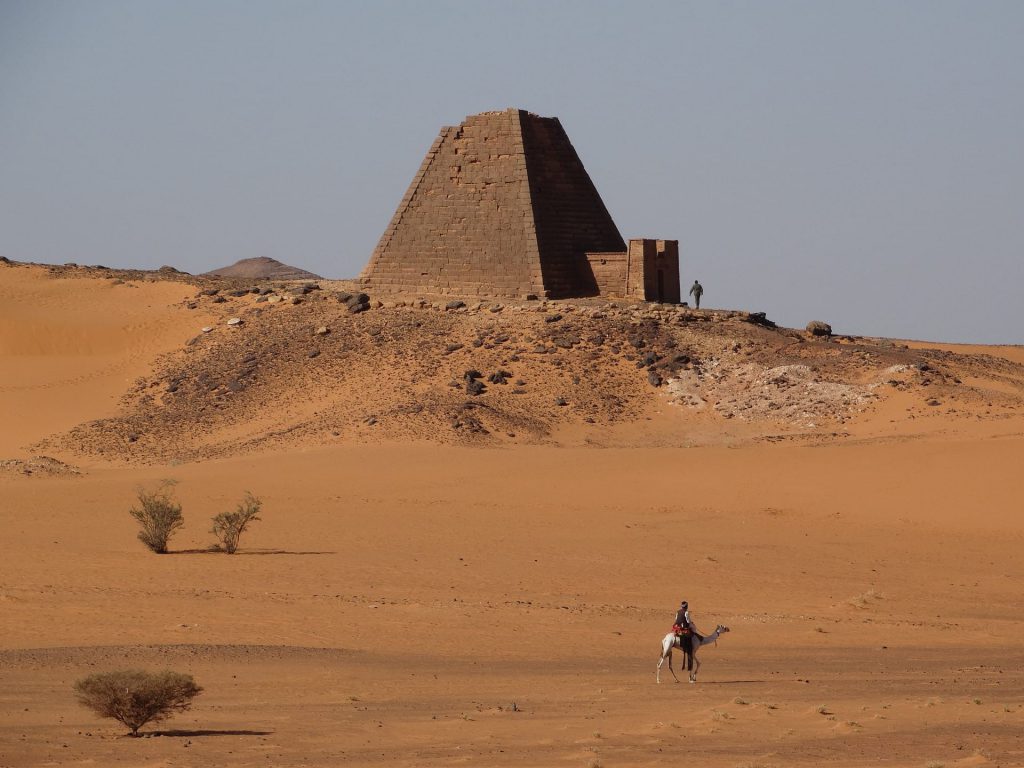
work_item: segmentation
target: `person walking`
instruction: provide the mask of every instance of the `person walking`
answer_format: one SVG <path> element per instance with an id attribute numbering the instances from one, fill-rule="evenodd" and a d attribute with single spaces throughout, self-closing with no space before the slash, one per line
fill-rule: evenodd
<path id="1" fill-rule="evenodd" d="M 703 288 L 699 282 L 696 279 L 690 289 L 689 294 L 694 297 L 695 304 L 695 308 L 699 309 L 701 297 L 703 293 Z"/>

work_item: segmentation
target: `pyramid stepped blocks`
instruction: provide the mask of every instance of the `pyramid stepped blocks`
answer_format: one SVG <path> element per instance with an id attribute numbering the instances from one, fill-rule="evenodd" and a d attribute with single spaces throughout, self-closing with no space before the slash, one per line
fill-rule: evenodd
<path id="1" fill-rule="evenodd" d="M 611 295 L 656 299 L 641 292 L 657 293 L 656 277 L 646 278 L 642 270 L 661 263 L 662 294 L 678 302 L 678 249 L 676 241 L 632 241 L 628 249 L 558 119 L 545 118 L 517 109 L 471 115 L 458 127 L 444 127 L 424 159 L 360 278 L 367 291 L 517 297 L 532 295 L 556 298 Z M 674 289 L 664 287 L 673 279 L 662 263 L 675 253 Z M 651 259 L 642 245 L 634 258 L 632 242 L 654 243 Z"/>

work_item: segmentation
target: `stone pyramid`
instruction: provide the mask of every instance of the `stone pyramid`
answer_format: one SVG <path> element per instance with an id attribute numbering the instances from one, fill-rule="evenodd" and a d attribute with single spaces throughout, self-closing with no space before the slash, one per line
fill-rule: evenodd
<path id="1" fill-rule="evenodd" d="M 599 291 L 586 252 L 623 252 L 627 247 L 558 119 L 540 117 L 520 109 L 470 115 L 459 127 L 444 127 L 431 147 L 362 274 L 361 280 L 368 290 L 432 294 L 565 297 L 595 295 Z"/>

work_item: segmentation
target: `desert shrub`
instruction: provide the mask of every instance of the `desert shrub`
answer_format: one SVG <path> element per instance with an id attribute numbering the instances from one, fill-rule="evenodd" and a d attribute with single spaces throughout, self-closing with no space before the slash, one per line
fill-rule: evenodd
<path id="1" fill-rule="evenodd" d="M 247 491 L 244 499 L 237 506 L 234 512 L 222 512 L 214 517 L 212 532 L 218 538 L 220 547 L 229 554 L 233 554 L 237 550 L 240 537 L 250 522 L 261 520 L 258 515 L 261 510 L 262 501 Z"/>
<path id="2" fill-rule="evenodd" d="M 180 504 L 176 503 L 173 497 L 174 480 L 164 480 L 154 489 L 140 488 L 137 493 L 140 507 L 133 507 L 130 511 L 131 516 L 139 523 L 142 529 L 138 535 L 139 540 L 155 553 L 166 553 L 169 539 L 177 529 L 183 526 L 184 522 Z"/>
<path id="3" fill-rule="evenodd" d="M 168 670 L 156 673 L 138 670 L 121 670 L 94 674 L 76 681 L 74 686 L 79 702 L 101 717 L 112 718 L 128 727 L 132 736 L 137 736 L 139 728 L 149 722 L 160 722 L 179 712 L 187 710 L 193 700 L 203 689 L 196 684 L 192 676 Z"/>

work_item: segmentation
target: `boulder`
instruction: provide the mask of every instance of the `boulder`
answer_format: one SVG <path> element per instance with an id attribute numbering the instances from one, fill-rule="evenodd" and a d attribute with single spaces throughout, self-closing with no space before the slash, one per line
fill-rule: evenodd
<path id="1" fill-rule="evenodd" d="M 824 336 L 828 337 L 832 335 L 832 329 L 830 325 L 824 322 L 815 320 L 808 323 L 805 330 L 812 335 L 817 337 Z"/>
<path id="2" fill-rule="evenodd" d="M 448 302 L 445 306 L 445 310 L 455 310 L 463 308 L 466 306 L 465 302 L 458 300 L 454 300 Z"/>
<path id="3" fill-rule="evenodd" d="M 466 381 L 466 392 L 470 395 L 477 396 L 483 394 L 486 388 L 482 382 L 476 379 L 472 379 Z"/>

